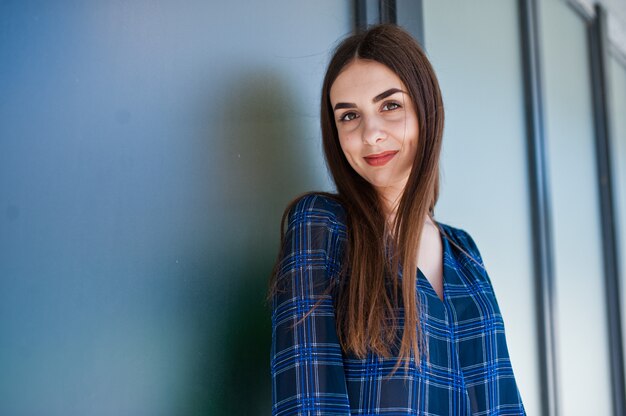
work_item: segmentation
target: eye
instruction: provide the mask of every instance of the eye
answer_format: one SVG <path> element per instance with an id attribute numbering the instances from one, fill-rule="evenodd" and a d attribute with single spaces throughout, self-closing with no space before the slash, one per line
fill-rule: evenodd
<path id="1" fill-rule="evenodd" d="M 350 121 L 355 119 L 357 117 L 356 113 L 352 112 L 347 112 L 349 113 L 346 113 L 340 117 L 339 121 L 344 122 Z"/>
<path id="2" fill-rule="evenodd" d="M 382 109 L 388 111 L 394 110 L 401 107 L 398 103 L 394 102 L 386 102 L 382 108 Z"/>

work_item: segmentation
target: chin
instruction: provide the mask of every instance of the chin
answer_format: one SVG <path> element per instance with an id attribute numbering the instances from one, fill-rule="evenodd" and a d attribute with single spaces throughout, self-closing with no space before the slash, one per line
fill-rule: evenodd
<path id="1" fill-rule="evenodd" d="M 373 186 L 378 188 L 387 187 L 394 185 L 395 181 L 392 181 L 388 178 L 366 178 L 367 181 Z"/>

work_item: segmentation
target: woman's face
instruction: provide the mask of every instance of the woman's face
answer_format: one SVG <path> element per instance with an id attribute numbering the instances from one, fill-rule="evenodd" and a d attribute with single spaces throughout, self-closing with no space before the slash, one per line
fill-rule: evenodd
<path id="1" fill-rule="evenodd" d="M 375 187 L 379 193 L 397 193 L 403 190 L 409 176 L 416 153 L 418 137 L 418 124 L 416 112 L 405 85 L 393 71 L 383 64 L 373 61 L 357 59 L 344 68 L 331 86 L 330 97 L 341 147 L 349 163 L 357 173 Z"/>

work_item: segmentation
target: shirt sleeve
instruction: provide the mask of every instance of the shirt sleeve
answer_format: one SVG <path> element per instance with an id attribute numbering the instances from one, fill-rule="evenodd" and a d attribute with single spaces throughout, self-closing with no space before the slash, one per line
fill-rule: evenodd
<path id="1" fill-rule="evenodd" d="M 467 261 L 474 269 L 478 271 L 481 276 L 492 286 L 491 280 L 487 271 L 481 254 L 474 240 L 470 234 L 465 230 L 461 230 L 461 237 L 464 242 L 465 247 L 469 250 L 468 254 L 473 258 L 471 259 L 467 259 Z"/>
<path id="2" fill-rule="evenodd" d="M 290 210 L 277 279 L 278 291 L 272 297 L 272 341 L 271 350 L 272 416 L 329 414 L 338 415 L 350 415 L 345 377 L 342 352 L 336 331 L 334 305 L 328 289 L 338 270 L 336 256 L 339 249 L 339 227 L 331 212 L 320 207 L 316 196 L 305 196 Z M 318 301 L 318 306 L 306 318 L 302 319 Z"/>

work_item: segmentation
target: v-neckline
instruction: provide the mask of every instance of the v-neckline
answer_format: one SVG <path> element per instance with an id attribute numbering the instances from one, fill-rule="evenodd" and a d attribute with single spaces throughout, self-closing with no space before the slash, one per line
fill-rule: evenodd
<path id="1" fill-rule="evenodd" d="M 437 292 L 434 288 L 431 283 L 419 267 L 417 268 L 418 272 L 418 279 L 420 274 L 427 286 L 432 292 L 435 296 L 437 300 L 443 304 L 445 304 L 447 299 L 446 290 L 446 275 L 445 256 L 448 249 L 446 238 L 444 236 L 442 231 L 443 225 L 437 221 L 434 220 L 438 227 L 438 233 L 441 241 L 442 247 L 442 259 L 441 257 L 442 265 L 442 298 L 440 298 Z"/>

